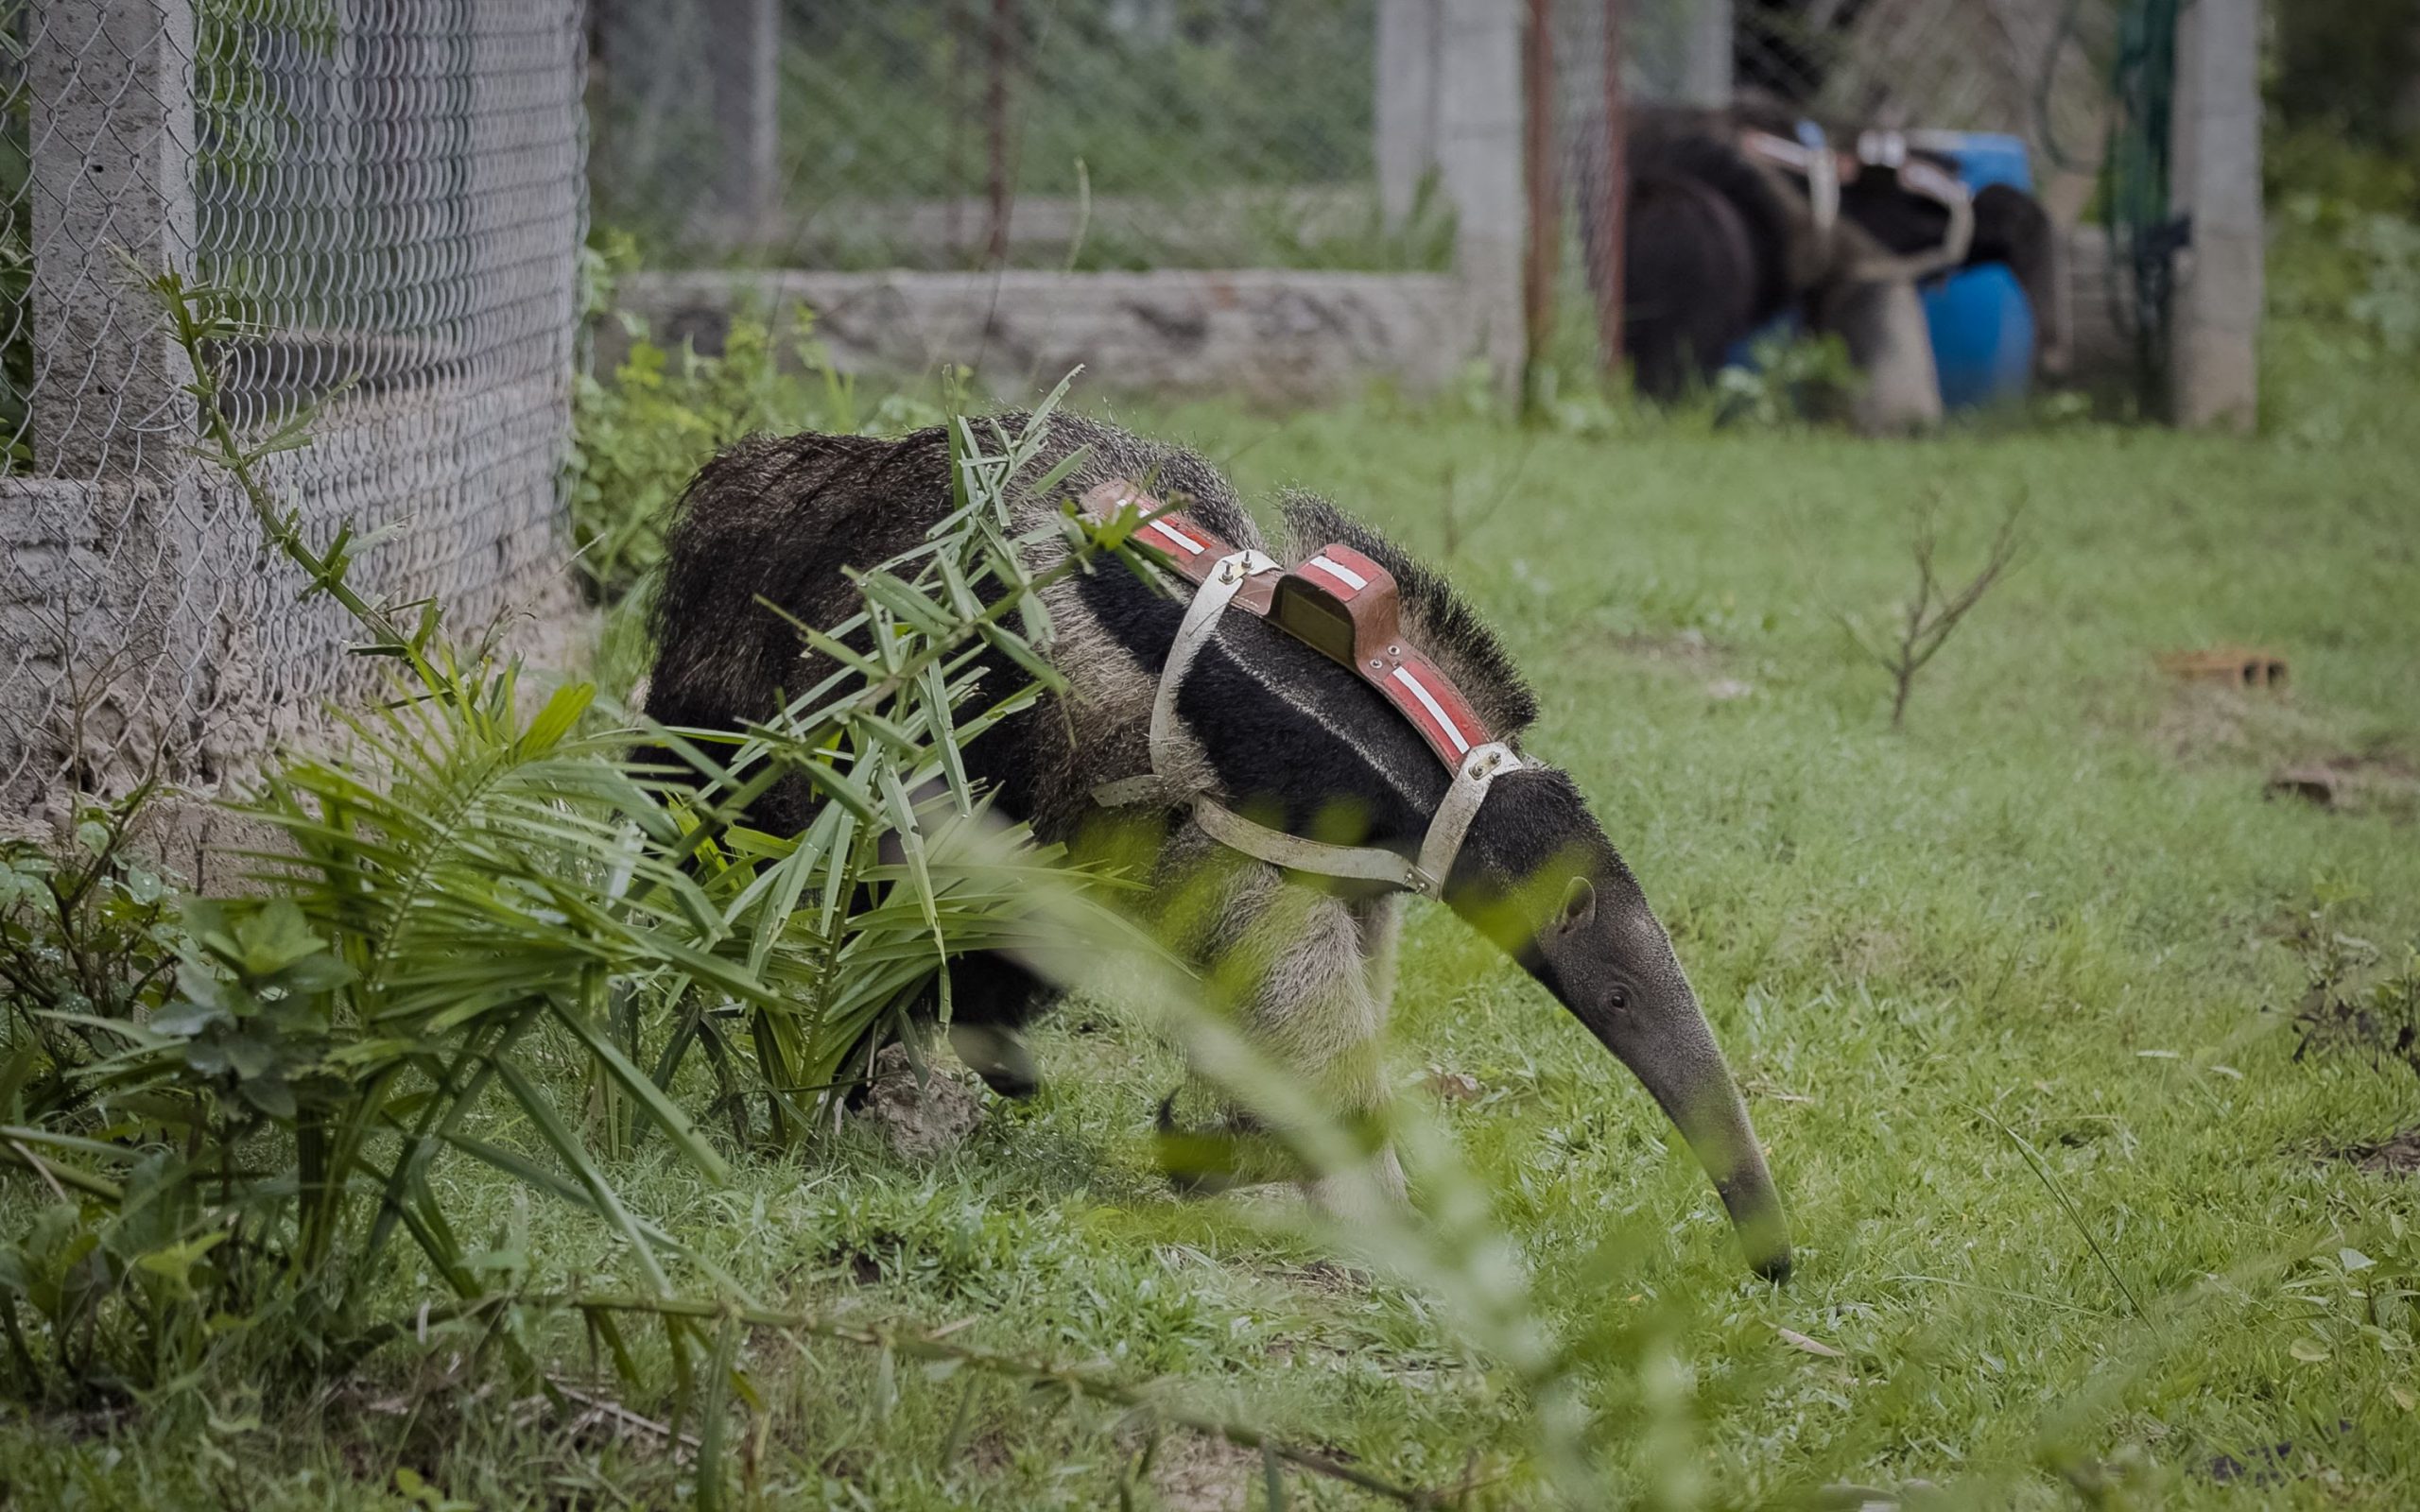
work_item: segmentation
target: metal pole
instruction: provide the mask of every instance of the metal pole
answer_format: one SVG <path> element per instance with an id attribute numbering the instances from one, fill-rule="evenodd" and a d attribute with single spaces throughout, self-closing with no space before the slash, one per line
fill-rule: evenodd
<path id="1" fill-rule="evenodd" d="M 1602 103 L 1605 137 L 1603 181 L 1592 187 L 1600 197 L 1599 221 L 1603 248 L 1599 269 L 1602 284 L 1599 291 L 1600 361 L 1606 375 L 1618 377 L 1624 366 L 1626 213 L 1629 182 L 1627 164 L 1627 101 L 1624 73 L 1627 0 L 1604 0 Z"/>
<path id="2" fill-rule="evenodd" d="M 950 62 L 944 107 L 948 122 L 945 149 L 945 237 L 950 266 L 959 266 L 963 253 L 963 217 L 969 188 L 965 149 L 971 104 L 969 49 L 977 25 L 975 9 L 965 0 L 950 0 L 947 9 Z"/>
<path id="3" fill-rule="evenodd" d="M 1524 278 L 1524 314 L 1527 337 L 1524 371 L 1524 408 L 1532 409 L 1544 400 L 1541 385 L 1553 331 L 1562 231 L 1560 189 L 1555 158 L 1555 66 L 1552 24 L 1553 0 L 1530 0 L 1525 54 L 1524 163 L 1529 231 Z"/>

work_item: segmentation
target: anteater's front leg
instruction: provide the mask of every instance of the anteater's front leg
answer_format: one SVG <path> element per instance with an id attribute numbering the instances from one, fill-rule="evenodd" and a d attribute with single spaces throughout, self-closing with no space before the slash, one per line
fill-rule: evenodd
<path id="1" fill-rule="evenodd" d="M 1367 1175 L 1384 1198 L 1402 1199 L 1405 1178 L 1381 1128 L 1386 1100 L 1383 1051 L 1399 900 L 1346 902 L 1311 886 L 1288 881 L 1276 868 L 1250 862 L 1234 868 L 1225 880 L 1204 954 L 1213 979 L 1238 990 L 1243 1026 L 1265 1057 L 1351 1133 L 1372 1142 Z M 1333 1211 L 1349 1208 L 1357 1185 L 1340 1173 L 1306 1182 L 1307 1194 Z M 1208 1092 L 1231 1130 L 1248 1131 L 1263 1125 L 1242 1097 Z"/>

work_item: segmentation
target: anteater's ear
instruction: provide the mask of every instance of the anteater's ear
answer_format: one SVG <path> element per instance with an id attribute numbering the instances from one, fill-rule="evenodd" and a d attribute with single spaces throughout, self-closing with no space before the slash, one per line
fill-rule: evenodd
<path id="1" fill-rule="evenodd" d="M 1583 876 L 1574 878 L 1566 888 L 1558 914 L 1555 927 L 1558 933 L 1566 934 L 1583 927 L 1593 919 L 1597 904 L 1596 890 L 1588 879 Z"/>

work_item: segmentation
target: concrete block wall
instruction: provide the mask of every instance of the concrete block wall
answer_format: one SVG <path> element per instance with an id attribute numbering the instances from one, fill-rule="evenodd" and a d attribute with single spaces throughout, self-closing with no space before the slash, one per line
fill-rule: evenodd
<path id="1" fill-rule="evenodd" d="M 916 376 L 947 362 L 971 364 L 980 387 L 1003 402 L 1030 400 L 1079 366 L 1088 391 L 1243 395 L 1265 402 L 1297 404 L 1345 397 L 1375 379 L 1434 392 L 1488 352 L 1482 322 L 1463 281 L 1452 276 L 1249 269 L 1222 272 L 1063 273 L 1013 270 L 997 273 L 690 272 L 637 275 L 616 291 L 620 309 L 642 318 L 659 341 L 718 352 L 735 312 L 774 315 L 802 304 L 817 312 L 816 334 L 839 371 Z M 617 321 L 599 325 L 597 362 L 616 362 L 622 342 Z"/>

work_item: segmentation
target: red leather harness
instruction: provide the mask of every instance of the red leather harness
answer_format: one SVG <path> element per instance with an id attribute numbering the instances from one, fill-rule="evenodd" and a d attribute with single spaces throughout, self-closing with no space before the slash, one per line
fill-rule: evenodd
<path id="1" fill-rule="evenodd" d="M 1104 523 L 1130 509 L 1146 517 L 1132 539 L 1152 549 L 1195 588 L 1196 598 L 1164 670 L 1152 722 L 1152 773 L 1097 788 L 1096 799 L 1109 806 L 1151 801 L 1191 804 L 1204 830 L 1232 848 L 1291 869 L 1386 883 L 1433 896 L 1439 891 L 1488 787 L 1496 777 L 1527 765 L 1496 737 L 1449 676 L 1402 634 L 1398 586 L 1384 566 L 1341 542 L 1328 544 L 1289 571 L 1255 551 L 1236 548 L 1182 510 L 1169 507 L 1124 480 L 1112 480 L 1086 492 L 1080 504 L 1085 515 Z M 1176 690 L 1225 608 L 1241 607 L 1351 669 L 1416 730 L 1453 777 L 1415 862 L 1372 848 L 1330 846 L 1256 825 L 1202 794 L 1174 791 L 1165 770 Z"/>

